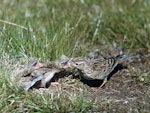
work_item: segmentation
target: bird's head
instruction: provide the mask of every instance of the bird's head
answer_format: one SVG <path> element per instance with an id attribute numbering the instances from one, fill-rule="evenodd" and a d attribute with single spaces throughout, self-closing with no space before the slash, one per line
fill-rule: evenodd
<path id="1" fill-rule="evenodd" d="M 78 57 L 76 58 L 72 58 L 68 63 L 69 67 L 72 68 L 76 68 L 80 70 L 83 70 L 85 68 L 86 64 L 86 61 L 82 58 Z"/>
<path id="2" fill-rule="evenodd" d="M 30 59 L 26 67 L 26 68 L 30 68 L 37 69 L 43 67 L 43 65 L 44 64 L 40 63 L 40 58 L 33 58 L 31 59 Z"/>

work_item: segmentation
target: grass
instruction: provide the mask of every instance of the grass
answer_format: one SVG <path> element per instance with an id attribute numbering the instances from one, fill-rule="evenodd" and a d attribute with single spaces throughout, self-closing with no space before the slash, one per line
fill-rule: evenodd
<path id="1" fill-rule="evenodd" d="M 93 50 L 93 48 L 107 49 L 116 48 L 123 48 L 129 52 L 129 54 L 135 54 L 142 49 L 150 52 L 150 14 L 149 16 L 150 8 L 150 4 L 149 0 L 132 0 L 128 1 L 112 0 L 99 1 L 83 0 L 78 1 L 72 0 L 60 0 L 56 1 L 52 0 L 51 1 L 47 0 L 41 1 L 31 0 L 33 1 L 25 0 L 20 1 L 16 0 L 11 1 L 9 0 L 0 0 L 0 60 L 1 64 L 0 73 L 0 86 L 1 84 L 0 93 L 0 110 L 4 112 L 72 112 L 70 111 L 83 112 L 90 111 L 93 105 L 93 101 L 89 101 L 82 95 L 78 95 L 74 92 L 67 94 L 60 89 L 61 93 L 59 93 L 53 97 L 52 96 L 53 93 L 43 95 L 39 94 L 38 95 L 28 92 L 23 91 L 22 89 L 9 82 L 9 78 L 12 72 L 13 68 L 11 65 L 14 65 L 17 60 L 21 58 L 40 57 L 42 61 L 54 60 L 58 58 L 63 54 L 64 54 L 70 57 L 73 56 L 84 56 L 88 54 L 88 52 Z M 136 76 L 145 76 L 139 74 Z M 143 72 L 136 72 L 141 74 Z M 124 41 L 122 40 L 127 39 Z"/>

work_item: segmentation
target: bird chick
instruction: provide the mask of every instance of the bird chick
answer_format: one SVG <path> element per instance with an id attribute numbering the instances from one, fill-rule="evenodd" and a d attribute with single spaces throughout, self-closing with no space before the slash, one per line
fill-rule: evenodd
<path id="1" fill-rule="evenodd" d="M 31 81 L 29 83 L 25 85 L 24 89 L 27 90 L 28 90 L 34 86 L 34 87 L 41 88 L 45 88 L 47 83 L 49 83 L 56 73 L 60 72 L 60 70 L 56 68 L 50 68 L 52 69 L 48 68 L 41 68 L 37 70 L 36 70 L 31 73 Z"/>

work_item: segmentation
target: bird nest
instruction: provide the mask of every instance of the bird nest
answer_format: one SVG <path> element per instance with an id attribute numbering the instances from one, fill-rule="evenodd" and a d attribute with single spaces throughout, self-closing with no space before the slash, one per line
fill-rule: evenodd
<path id="1" fill-rule="evenodd" d="M 67 77 L 71 75 L 73 79 L 74 78 L 78 77 L 84 83 L 90 86 L 102 87 L 111 76 L 119 70 L 125 68 L 122 64 L 123 63 L 127 60 L 131 62 L 133 62 L 138 56 L 134 56 L 130 57 L 124 54 L 121 54 L 112 56 L 108 56 L 102 55 L 101 51 L 96 49 L 94 52 L 90 53 L 88 57 L 79 57 L 69 58 L 64 55 L 63 54 L 59 60 L 42 63 L 41 63 L 39 58 L 35 59 L 29 60 L 29 62 L 20 69 L 20 68 L 15 70 L 15 72 L 12 77 L 17 83 L 20 86 L 24 88 L 24 90 L 28 90 L 36 88 L 37 89 L 44 88 L 44 89 L 49 87 L 52 85 L 58 85 L 59 83 L 57 82 L 59 78 Z M 71 66 L 71 71 L 70 69 Z"/>

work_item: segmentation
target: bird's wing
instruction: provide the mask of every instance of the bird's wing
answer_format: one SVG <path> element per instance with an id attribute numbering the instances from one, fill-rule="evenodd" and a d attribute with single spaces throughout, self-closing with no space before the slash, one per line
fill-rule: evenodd
<path id="1" fill-rule="evenodd" d="M 93 76 L 91 76 L 95 79 L 104 79 L 105 77 L 109 77 L 108 76 L 114 69 L 118 63 L 119 62 L 115 62 L 117 61 L 113 58 L 109 58 L 109 59 L 102 60 L 94 62 L 94 64 L 92 68 L 94 68 L 92 69 L 96 71 L 93 72 Z"/>
<path id="2" fill-rule="evenodd" d="M 29 90 L 31 87 L 35 85 L 35 83 L 36 83 L 41 80 L 42 80 L 43 77 L 40 75 L 38 76 L 27 84 L 26 84 L 24 88 L 25 90 Z"/>

